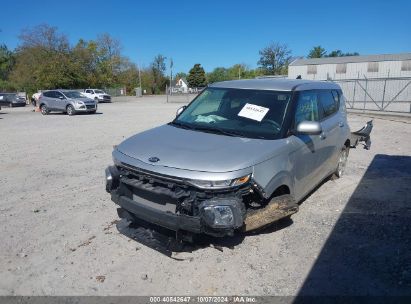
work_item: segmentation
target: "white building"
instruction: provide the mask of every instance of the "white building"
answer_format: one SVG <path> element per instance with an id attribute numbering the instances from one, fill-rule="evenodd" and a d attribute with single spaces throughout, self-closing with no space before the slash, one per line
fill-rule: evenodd
<path id="1" fill-rule="evenodd" d="M 382 78 L 411 77 L 411 53 L 403 53 L 401 54 L 371 55 L 361 56 L 330 57 L 307 59 L 298 59 L 292 62 L 288 68 L 288 78 L 295 78 L 300 74 L 302 79 L 329 80 L 349 79 Z"/>

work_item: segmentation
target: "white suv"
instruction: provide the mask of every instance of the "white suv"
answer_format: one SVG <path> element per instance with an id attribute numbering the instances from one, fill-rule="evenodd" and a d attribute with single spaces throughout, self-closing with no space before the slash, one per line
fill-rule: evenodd
<path id="1" fill-rule="evenodd" d="M 111 102 L 111 96 L 104 92 L 103 90 L 99 89 L 86 89 L 83 94 L 84 95 L 89 98 L 93 99 L 97 102 L 95 103 L 104 102 Z"/>

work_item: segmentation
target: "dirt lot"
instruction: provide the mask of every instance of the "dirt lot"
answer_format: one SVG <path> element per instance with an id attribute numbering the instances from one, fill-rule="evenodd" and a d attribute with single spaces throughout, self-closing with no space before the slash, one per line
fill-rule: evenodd
<path id="1" fill-rule="evenodd" d="M 177 254 L 182 260 L 172 259 L 119 233 L 115 223 L 117 219 L 116 208 L 104 189 L 104 169 L 111 161 L 112 146 L 133 134 L 171 120 L 180 104 L 165 104 L 163 98 L 144 98 L 143 100 L 99 105 L 100 114 L 69 117 L 59 114 L 46 116 L 31 112 L 31 107 L 0 110 L 0 232 L 0 295 L 184 295 L 197 294 L 303 295 L 325 294 L 332 295 L 377 295 L 394 294 L 411 295 L 411 121 L 407 118 L 374 118 L 373 145 L 370 151 L 359 148 L 351 151 L 346 175 L 340 180 L 326 182 L 301 204 L 299 212 L 292 217 L 292 222 L 282 222 L 257 235 L 238 236 L 232 240 L 219 241 L 222 251 L 216 246 L 204 246 L 193 251 Z M 350 118 L 352 129 L 357 129 L 370 117 L 353 114 Z"/>

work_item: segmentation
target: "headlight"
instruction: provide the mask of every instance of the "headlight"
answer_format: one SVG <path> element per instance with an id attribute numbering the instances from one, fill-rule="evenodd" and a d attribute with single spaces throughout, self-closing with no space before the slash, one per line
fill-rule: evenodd
<path id="1" fill-rule="evenodd" d="M 80 101 L 76 101 L 76 104 L 79 106 L 85 105 L 84 102 Z"/>
<path id="2" fill-rule="evenodd" d="M 203 208 L 204 215 L 203 216 L 204 219 L 210 226 L 215 227 L 223 227 L 232 226 L 234 221 L 232 209 L 228 206 L 208 206 Z"/>
<path id="3" fill-rule="evenodd" d="M 206 180 L 197 180 L 193 179 L 187 181 L 195 187 L 202 188 L 206 188 L 217 189 L 233 187 L 238 186 L 244 184 L 248 182 L 251 176 L 251 174 L 235 179 L 223 180 L 212 181 Z"/>
<path id="4" fill-rule="evenodd" d="M 205 225 L 212 228 L 217 229 L 225 229 L 229 228 L 236 229 L 242 226 L 244 221 L 244 216 L 243 212 L 244 208 L 243 204 L 238 198 L 232 197 L 226 197 L 228 198 L 209 199 L 202 202 L 199 208 L 200 210 L 200 216 Z"/>

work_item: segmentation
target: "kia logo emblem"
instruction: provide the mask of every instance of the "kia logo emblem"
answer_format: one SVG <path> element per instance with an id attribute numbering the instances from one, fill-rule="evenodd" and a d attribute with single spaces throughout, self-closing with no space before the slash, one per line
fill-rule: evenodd
<path id="1" fill-rule="evenodd" d="M 148 159 L 149 161 L 155 163 L 153 162 L 158 162 L 160 159 L 157 157 L 151 157 Z"/>

